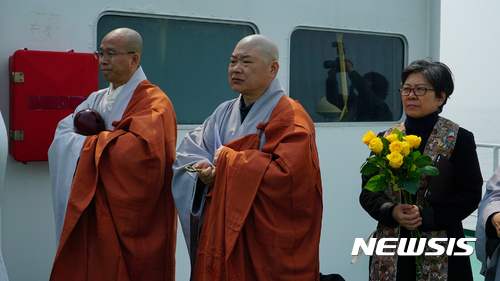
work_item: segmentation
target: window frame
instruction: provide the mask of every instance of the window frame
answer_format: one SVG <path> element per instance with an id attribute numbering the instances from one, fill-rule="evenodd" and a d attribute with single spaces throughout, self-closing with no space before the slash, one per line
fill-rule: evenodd
<path id="1" fill-rule="evenodd" d="M 408 62 L 409 46 L 407 37 L 400 33 L 380 32 L 375 31 L 357 30 L 352 29 L 332 28 L 321 27 L 302 25 L 296 25 L 290 32 L 288 38 L 289 43 L 288 46 L 288 69 L 287 73 L 288 79 L 288 96 L 290 96 L 292 71 L 292 37 L 295 31 L 301 30 L 302 31 L 325 32 L 336 33 L 338 32 L 348 34 L 361 35 L 376 36 L 397 38 L 401 40 L 403 47 L 402 56 L 403 69 L 407 66 Z M 315 127 L 326 127 L 359 126 L 361 127 L 369 125 L 388 124 L 396 124 L 405 120 L 404 107 L 401 110 L 401 115 L 398 120 L 382 121 L 349 121 L 345 122 L 327 121 L 322 122 L 314 121 Z M 400 73 L 396 75 L 400 78 Z M 400 80 L 398 80 L 400 84 Z"/>

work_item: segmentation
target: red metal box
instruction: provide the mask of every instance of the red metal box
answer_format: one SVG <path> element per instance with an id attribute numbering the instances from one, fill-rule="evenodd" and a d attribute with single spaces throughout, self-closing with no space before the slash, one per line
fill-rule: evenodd
<path id="1" fill-rule="evenodd" d="M 98 61 L 92 53 L 36 51 L 24 49 L 16 51 L 9 59 L 9 71 L 11 75 L 10 84 L 9 152 L 16 161 L 25 163 L 31 161 L 48 161 L 47 151 L 53 139 L 55 130 L 59 121 L 68 115 L 74 112 L 75 108 L 93 92 L 98 89 Z"/>

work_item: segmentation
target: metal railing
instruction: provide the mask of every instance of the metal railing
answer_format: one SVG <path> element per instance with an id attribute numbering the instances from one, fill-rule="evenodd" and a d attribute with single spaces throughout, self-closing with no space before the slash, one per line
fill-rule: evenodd
<path id="1" fill-rule="evenodd" d="M 492 172 L 495 172 L 499 165 L 499 158 L 500 144 L 479 143 L 476 143 L 477 147 L 480 148 L 491 148 L 493 151 L 492 155 L 493 157 L 493 161 L 492 168 L 493 168 Z"/>
<path id="2" fill-rule="evenodd" d="M 481 164 L 481 169 L 483 173 L 483 182 L 482 195 L 485 191 L 486 182 L 489 181 L 490 177 L 496 170 L 499 165 L 499 158 L 500 144 L 480 143 L 476 143 L 477 148 L 478 152 L 478 156 Z M 477 219 L 477 210 L 475 210 L 470 216 L 463 221 L 464 229 L 469 235 L 474 236 L 476 223 Z M 488 150 L 492 151 L 491 155 Z M 489 160 L 492 159 L 492 161 Z"/>

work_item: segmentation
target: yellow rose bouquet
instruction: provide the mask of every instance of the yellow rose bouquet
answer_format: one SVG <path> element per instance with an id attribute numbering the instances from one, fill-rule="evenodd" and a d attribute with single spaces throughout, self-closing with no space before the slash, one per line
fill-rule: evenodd
<path id="1" fill-rule="evenodd" d="M 395 128 L 392 133 L 385 137 L 377 137 L 372 131 L 368 131 L 363 138 L 363 142 L 367 145 L 374 154 L 367 158 L 361 167 L 360 172 L 364 175 L 373 175 L 364 188 L 374 192 L 381 191 L 392 188 L 396 191 L 402 190 L 405 203 L 412 204 L 410 196 L 405 192 L 416 194 L 419 187 L 419 179 L 422 173 L 428 175 L 438 175 L 440 171 L 435 167 L 431 166 L 431 157 L 422 154 L 417 150 L 421 142 L 421 138 L 414 135 L 406 135 Z"/>

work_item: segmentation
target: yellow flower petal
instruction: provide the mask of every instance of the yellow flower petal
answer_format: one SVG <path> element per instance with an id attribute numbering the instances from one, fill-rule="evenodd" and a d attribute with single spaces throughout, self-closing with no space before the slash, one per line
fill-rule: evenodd
<path id="1" fill-rule="evenodd" d="M 409 135 L 404 137 L 404 140 L 410 144 L 410 148 L 418 148 L 420 144 L 421 140 L 421 138 L 414 135 Z"/>
<path id="2" fill-rule="evenodd" d="M 383 149 L 383 143 L 380 138 L 379 139 L 378 137 L 371 140 L 368 145 L 370 149 L 371 150 L 376 153 L 380 153 Z"/>
<path id="3" fill-rule="evenodd" d="M 392 152 L 386 156 L 389 161 L 389 165 L 394 168 L 398 168 L 403 164 L 404 156 L 397 152 Z"/>
<path id="4" fill-rule="evenodd" d="M 374 132 L 370 131 L 368 131 L 364 136 L 362 141 L 367 145 L 369 145 L 370 141 L 376 138 L 377 138 L 377 137 Z"/>
<path id="5" fill-rule="evenodd" d="M 385 137 L 390 143 L 391 143 L 398 140 L 398 138 L 397 134 L 391 134 Z"/>

